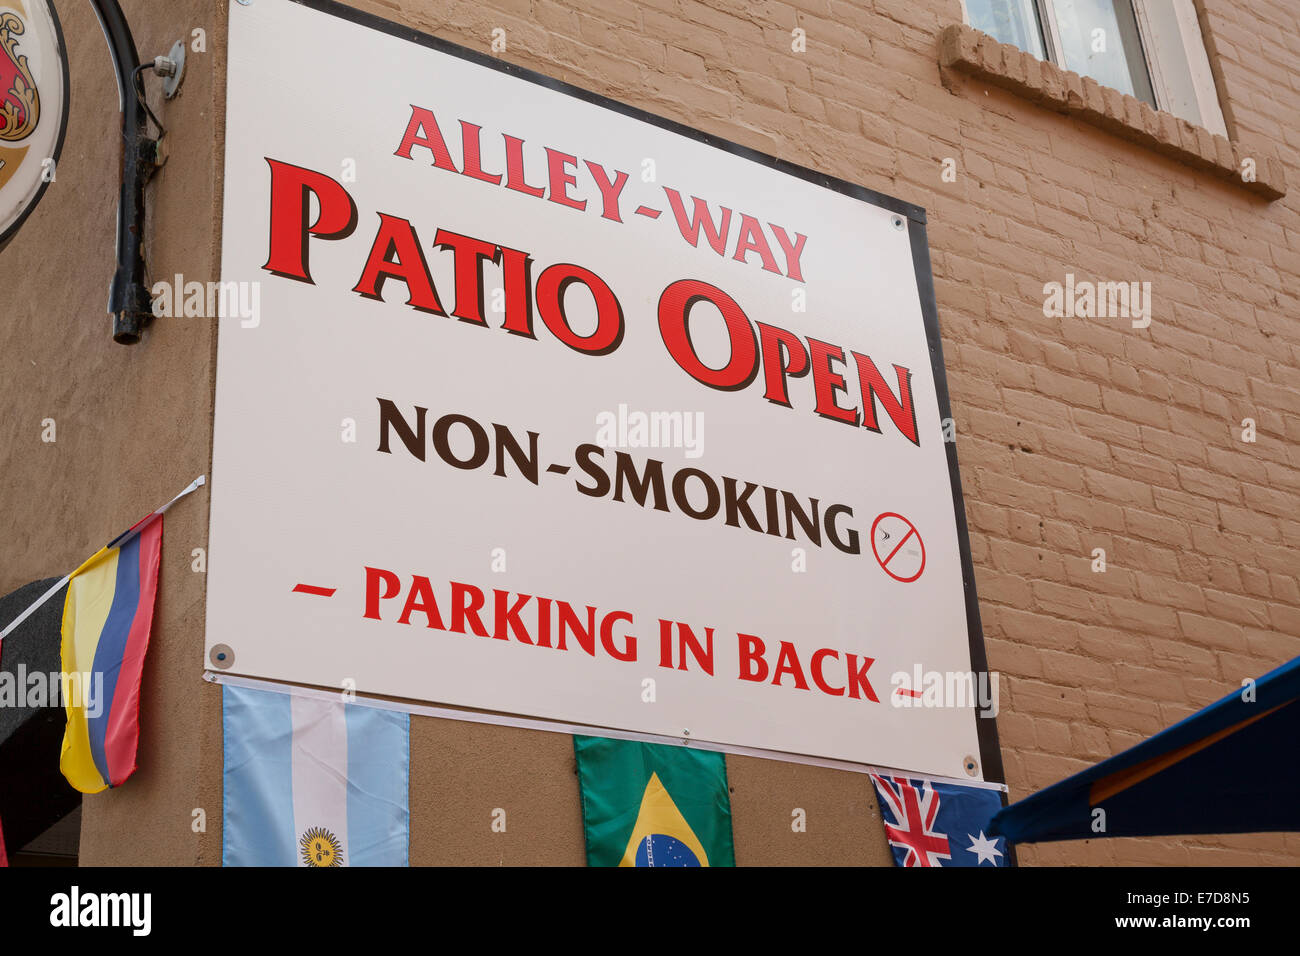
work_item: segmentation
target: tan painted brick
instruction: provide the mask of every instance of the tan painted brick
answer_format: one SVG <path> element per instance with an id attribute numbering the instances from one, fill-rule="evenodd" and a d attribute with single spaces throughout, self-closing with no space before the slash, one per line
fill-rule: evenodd
<path id="1" fill-rule="evenodd" d="M 1041 65 L 1042 85 L 1041 101 L 1058 105 L 1064 98 L 1066 86 L 1063 73 L 1057 65 L 1049 62 L 1043 62 Z"/>
<path id="2" fill-rule="evenodd" d="M 1110 100 L 1107 91 L 1091 76 L 1081 77 L 1083 93 L 1083 108 L 1080 112 L 1085 119 L 1107 128 L 1118 129 L 1121 124 L 1115 121 Z"/>
<path id="3" fill-rule="evenodd" d="M 1179 629 L 1179 622 L 1176 612 L 1169 608 L 1156 606 L 1140 600 L 1133 600 L 1117 597 L 1107 597 L 1106 604 L 1110 623 L 1119 626 L 1134 628 L 1137 632 L 1159 637 L 1171 638 L 1177 636 Z"/>
<path id="4" fill-rule="evenodd" d="M 974 64 L 978 41 L 974 31 L 964 29 L 960 23 L 954 23 L 943 29 L 939 39 L 939 53 L 941 65 L 948 67 L 963 61 L 968 64 Z"/>
<path id="5" fill-rule="evenodd" d="M 1054 507 L 1053 512 L 1059 517 L 1075 523 L 1084 529 L 1107 531 L 1124 531 L 1123 511 L 1120 506 L 1091 498 L 1062 492 L 1054 492 L 1052 498 Z"/>
<path id="6" fill-rule="evenodd" d="M 1088 716 L 1118 730 L 1125 730 L 1147 736 L 1162 728 L 1158 706 L 1145 699 L 1113 691 L 1090 688 L 1083 693 Z"/>
<path id="7" fill-rule="evenodd" d="M 1084 115 L 1096 112 L 1096 123 L 1103 128 L 1119 132 L 1124 131 L 1125 114 L 1123 93 L 1110 87 L 1103 87 L 1090 77 L 1084 77 L 1085 92 L 1095 88 L 1096 96 L 1092 98 L 1098 104 L 1095 108 L 1090 104 Z"/>
<path id="8" fill-rule="evenodd" d="M 1032 594 L 1037 607 L 1051 614 L 1085 623 L 1096 623 L 1104 618 L 1105 606 L 1102 597 L 1094 592 L 1049 581 L 1032 581 Z"/>
<path id="9" fill-rule="evenodd" d="M 1267 514 L 1245 508 L 1240 508 L 1221 501 L 1218 506 L 1221 525 L 1228 531 L 1247 535 L 1258 542 L 1279 542 L 1283 540 L 1278 519 L 1272 517 Z"/>
<path id="10" fill-rule="evenodd" d="M 1062 81 L 1064 89 L 1064 106 L 1067 111 L 1073 113 L 1088 113 L 1095 112 L 1096 106 L 1089 107 L 1086 98 L 1084 80 L 1080 75 L 1072 71 L 1062 71 Z"/>
<path id="11" fill-rule="evenodd" d="M 1037 648 L 1029 645 L 986 637 L 986 650 L 990 669 L 1000 673 L 1022 677 L 1041 678 L 1043 674 L 1042 670 L 1041 651 Z"/>
<path id="12" fill-rule="evenodd" d="M 1102 392 L 1102 402 L 1104 411 L 1128 421 L 1134 421 L 1157 428 L 1167 428 L 1169 424 L 1169 417 L 1166 405 L 1148 398 L 1114 389 L 1104 388 Z"/>
<path id="13" fill-rule="evenodd" d="M 1218 675 L 1218 654 L 1213 650 L 1190 644 L 1182 640 L 1169 640 L 1153 637 L 1147 639 L 1155 662 L 1170 665 L 1180 673 L 1198 673 L 1210 675 Z"/>
<path id="14" fill-rule="evenodd" d="M 1245 634 L 1240 625 L 1186 612 L 1179 612 L 1177 616 L 1179 625 L 1187 639 L 1200 645 L 1228 650 L 1244 651 L 1246 647 Z"/>
<path id="15" fill-rule="evenodd" d="M 1017 48 L 1009 44 L 1001 44 L 1003 86 L 1023 96 L 1027 91 L 1027 73 L 1024 61 L 1028 59 L 1028 55 L 1023 53 Z"/>
<path id="16" fill-rule="evenodd" d="M 998 607 L 996 616 L 1007 639 L 1037 647 L 1067 650 L 1077 647 L 1079 626 L 1074 622 L 1043 614 L 1009 607 Z"/>
<path id="17" fill-rule="evenodd" d="M 1202 167 L 1212 167 L 1218 163 L 1218 153 L 1213 134 L 1203 127 L 1196 127 L 1196 146 L 1197 156 Z"/>
<path id="18" fill-rule="evenodd" d="M 1138 508 L 1125 508 L 1125 526 L 1128 533 L 1136 537 L 1151 540 L 1172 547 L 1190 547 L 1192 543 L 1191 533 L 1184 522 L 1152 513 Z"/>
<path id="19" fill-rule="evenodd" d="M 1238 502 L 1242 500 L 1241 484 L 1232 476 L 1212 473 L 1200 468 L 1179 464 L 1178 469 L 1181 488 L 1187 492 L 1231 502 Z"/>
<path id="20" fill-rule="evenodd" d="M 1112 559 L 1122 567 L 1145 570 L 1155 574 L 1174 575 L 1180 573 L 1180 565 L 1187 552 L 1178 551 L 1159 544 L 1124 536 L 1116 536 L 1113 541 Z"/>
<path id="21" fill-rule="evenodd" d="M 1016 711 L 1033 717 L 1043 716 L 1071 718 L 1077 716 L 1085 705 L 1084 692 L 1076 687 L 1059 686 L 1048 682 L 1034 679 L 1014 677 L 1007 681 L 1006 693 L 1009 700 L 1014 700 Z"/>
<path id="22" fill-rule="evenodd" d="M 1081 540 L 1078 529 L 1074 526 L 1066 522 L 1052 519 L 1045 519 L 1042 523 L 1041 538 L 1045 544 L 1063 553 L 1077 553 L 1082 547 Z"/>
<path id="23" fill-rule="evenodd" d="M 1269 606 L 1266 602 L 1254 599 L 1238 594 L 1231 594 L 1218 590 L 1207 588 L 1204 592 L 1206 611 L 1210 616 L 1257 627 L 1268 627 L 1270 622 Z"/>
<path id="24" fill-rule="evenodd" d="M 1183 678 L 1175 672 L 1123 663 L 1116 665 L 1115 669 L 1119 690 L 1148 699 L 1168 700 L 1182 698 L 1185 693 L 1182 682 Z"/>
<path id="25" fill-rule="evenodd" d="M 1069 415 L 1080 432 L 1087 436 L 1109 444 L 1114 451 L 1115 446 L 1135 448 L 1140 446 L 1142 430 L 1137 423 L 1112 415 L 1104 415 L 1082 409 L 1074 408 Z M 1126 403 L 1121 398 L 1119 404 L 1123 407 Z"/>
<path id="26" fill-rule="evenodd" d="M 1002 66 L 1003 46 L 997 40 L 985 34 L 981 34 L 977 42 L 977 54 L 979 65 L 984 73 L 997 74 L 1001 72 Z"/>
<path id="27" fill-rule="evenodd" d="M 1248 651 L 1255 656 L 1277 663 L 1290 660 L 1300 655 L 1300 637 L 1271 629 L 1264 630 L 1248 627 L 1245 630 Z"/>
<path id="28" fill-rule="evenodd" d="M 1086 469 L 1085 476 L 1089 492 L 1096 497 L 1123 505 L 1133 505 L 1150 510 L 1154 508 L 1151 486 L 1145 483 L 1094 469 Z"/>
<path id="29" fill-rule="evenodd" d="M 1300 635 L 1300 608 L 1274 603 L 1269 606 L 1270 621 L 1275 629 L 1288 635 Z"/>
<path id="30" fill-rule="evenodd" d="M 1136 574 L 1138 597 L 1153 603 L 1182 609 L 1205 610 L 1206 599 L 1200 588 L 1193 584 L 1176 579 L 1142 572 Z"/>
<path id="31" fill-rule="evenodd" d="M 1157 145 L 1161 143 L 1161 125 L 1160 113 L 1144 102 L 1140 102 L 1138 108 L 1140 119 L 1141 127 L 1145 134 L 1146 139 Z"/>
<path id="32" fill-rule="evenodd" d="M 1034 740 L 1038 748 L 1051 752 L 1070 754 L 1073 748 L 1070 726 L 1067 722 L 1041 718 L 1033 720 L 1033 728 Z"/>
<path id="33" fill-rule="evenodd" d="M 1016 476 L 1022 481 L 1050 486 L 1073 492 L 1082 492 L 1085 486 L 1083 469 L 1079 465 L 1059 461 L 1042 454 L 1027 454 L 1022 448 L 1021 453 L 1013 455 L 1013 466 Z"/>
<path id="34" fill-rule="evenodd" d="M 1150 651 L 1147 646 L 1147 638 L 1109 627 L 1099 626 L 1081 626 L 1079 630 L 1079 648 L 1081 653 L 1099 660 L 1130 664 L 1149 664 L 1153 659 Z"/>
<path id="35" fill-rule="evenodd" d="M 1242 486 L 1246 507 L 1270 515 L 1292 518 L 1296 516 L 1295 495 L 1245 482 Z"/>
<path id="36" fill-rule="evenodd" d="M 1177 486 L 1177 470 L 1174 464 L 1158 457 L 1131 450 L 1126 450 L 1114 456 L 1114 464 L 1110 470 L 1118 475 L 1142 481 L 1152 486 L 1153 497 L 1157 488 L 1172 488 Z"/>
<path id="37" fill-rule="evenodd" d="M 1269 573 L 1270 593 L 1277 599 L 1292 604 L 1300 604 L 1300 584 L 1294 576 L 1276 573 Z"/>

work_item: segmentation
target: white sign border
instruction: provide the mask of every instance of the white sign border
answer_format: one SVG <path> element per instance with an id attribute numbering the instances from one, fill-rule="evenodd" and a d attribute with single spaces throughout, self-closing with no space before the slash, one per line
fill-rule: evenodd
<path id="1" fill-rule="evenodd" d="M 877 773 L 1007 793 L 1007 784 L 983 780 L 958 778 L 809 755 L 724 743 L 670 737 L 642 732 L 524 717 L 470 709 L 463 709 L 356 694 L 348 698 L 345 703 L 412 715 L 573 735 L 585 735 L 635 741 L 761 758 L 865 774 Z M 339 690 L 218 672 L 204 671 L 204 680 L 216 684 L 263 690 L 319 700 L 337 701 L 342 699 Z"/>
<path id="2" fill-rule="evenodd" d="M 922 207 L 764 153 L 457 44 L 332 0 L 288 0 L 288 2 L 484 67 L 634 119 L 885 210 L 911 221 L 908 230 L 915 276 L 941 421 L 952 419 L 946 378 L 926 228 L 926 213 Z M 988 671 L 955 441 L 945 441 L 961 564 L 971 668 L 975 674 Z M 975 721 L 979 765 L 968 779 L 934 778 L 970 786 L 989 785 L 1004 789 L 1006 778 L 994 716 L 981 717 L 973 705 L 970 718 Z M 865 764 L 693 739 L 690 746 L 863 772 L 878 769 Z M 523 727 L 522 719 L 482 710 L 416 709 L 406 704 L 397 709 Z M 681 744 L 682 740 L 583 726 L 577 732 L 591 731 L 599 735 Z M 216 674 L 204 668 L 205 680 L 235 683 L 234 674 Z M 545 725 L 579 727 L 530 717 L 527 726 L 550 730 Z M 910 776 L 932 776 L 902 770 Z M 286 683 L 280 687 L 306 686 Z"/>

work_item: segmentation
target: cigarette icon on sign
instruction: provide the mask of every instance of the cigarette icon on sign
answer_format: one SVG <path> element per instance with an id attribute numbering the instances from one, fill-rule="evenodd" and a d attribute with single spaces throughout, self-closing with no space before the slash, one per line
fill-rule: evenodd
<path id="1" fill-rule="evenodd" d="M 886 512 L 876 518 L 871 530 L 871 540 L 873 553 L 877 561 L 889 576 L 903 583 L 909 583 L 918 579 L 924 570 L 926 559 L 923 541 L 914 524 L 908 519 L 898 513 Z"/>

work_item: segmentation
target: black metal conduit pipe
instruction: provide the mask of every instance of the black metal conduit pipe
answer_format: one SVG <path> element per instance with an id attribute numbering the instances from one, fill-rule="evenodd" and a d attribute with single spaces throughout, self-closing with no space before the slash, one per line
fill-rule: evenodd
<path id="1" fill-rule="evenodd" d="M 110 290 L 108 310 L 113 320 L 113 339 L 122 345 L 139 343 L 143 329 L 153 319 L 150 293 L 145 284 L 144 240 L 145 216 L 145 184 L 154 167 L 157 144 L 147 133 L 145 110 L 136 92 L 134 74 L 139 65 L 138 54 L 128 23 L 117 0 L 90 0 L 106 37 L 116 72 L 122 119 L 122 148 L 121 181 L 117 217 L 116 250 L 117 263 Z"/>

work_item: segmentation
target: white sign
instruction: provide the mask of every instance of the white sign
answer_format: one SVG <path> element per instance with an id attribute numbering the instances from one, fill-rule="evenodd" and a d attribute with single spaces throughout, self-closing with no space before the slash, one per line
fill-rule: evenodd
<path id="1" fill-rule="evenodd" d="M 229 295 L 258 308 L 224 312 L 219 339 L 207 626 L 208 664 L 237 674 L 955 776 L 982 776 L 973 702 L 939 707 L 894 675 L 970 673 L 972 657 L 954 491 L 934 372 L 917 269 L 930 281 L 920 210 L 765 158 L 508 67 L 353 12 L 337 15 L 285 0 L 230 6 L 223 271 Z"/>
<path id="2" fill-rule="evenodd" d="M 8 243 L 57 175 L 56 165 L 66 127 L 68 87 L 66 56 L 57 15 L 47 0 L 0 0 L 0 249 Z"/>

